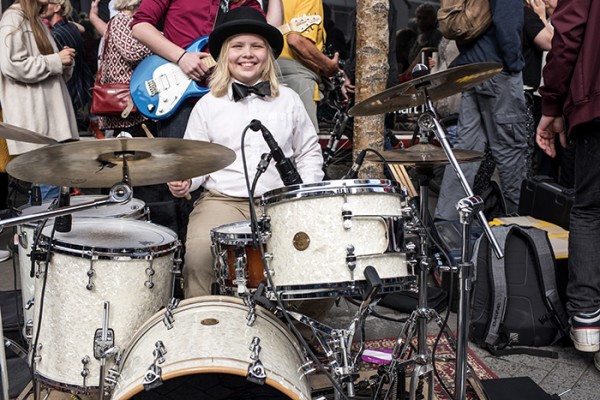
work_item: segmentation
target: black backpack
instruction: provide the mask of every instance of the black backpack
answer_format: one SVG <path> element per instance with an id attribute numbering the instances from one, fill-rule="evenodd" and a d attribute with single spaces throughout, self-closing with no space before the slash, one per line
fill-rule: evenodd
<path id="1" fill-rule="evenodd" d="M 471 341 L 497 355 L 512 354 L 528 354 L 558 358 L 556 353 L 537 349 L 525 348 L 518 346 L 546 346 L 556 344 L 562 339 L 568 337 L 568 318 L 558 293 L 556 282 L 554 255 L 546 232 L 533 227 L 523 227 L 516 225 L 494 226 L 492 230 L 504 252 L 504 258 L 498 261 L 486 238 L 482 237 L 475 243 L 474 258 L 476 278 L 474 288 L 472 312 L 469 335 Z"/>

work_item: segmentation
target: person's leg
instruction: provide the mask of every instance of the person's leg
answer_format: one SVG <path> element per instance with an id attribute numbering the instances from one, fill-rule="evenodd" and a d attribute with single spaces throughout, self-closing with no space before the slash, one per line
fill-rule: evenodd
<path id="1" fill-rule="evenodd" d="M 597 258 L 597 252 L 600 247 L 600 122 L 586 124 L 578 128 L 574 132 L 576 144 L 576 152 L 574 173 L 575 177 L 575 196 L 570 218 L 569 253 L 569 280 L 567 286 L 567 311 L 572 317 L 572 327 L 571 336 L 577 349 L 584 351 L 600 351 L 600 270 Z"/>
<path id="2" fill-rule="evenodd" d="M 279 59 L 278 63 L 282 76 L 282 83 L 298 93 L 317 132 L 319 131 L 317 116 L 317 104 L 314 99 L 315 94 L 316 82 L 318 82 L 318 76 L 313 72 L 296 61 L 284 59 Z"/>
<path id="3" fill-rule="evenodd" d="M 517 213 L 522 182 L 526 177 L 530 167 L 527 162 L 527 157 L 529 142 L 527 131 L 527 110 L 525 102 L 521 74 L 507 74 L 501 73 L 492 78 L 486 86 L 489 91 L 489 96 L 481 96 L 482 102 L 482 112 L 485 129 L 494 161 L 499 174 L 502 189 L 506 202 L 508 214 Z"/>
<path id="4" fill-rule="evenodd" d="M 453 149 L 463 149 L 474 150 L 484 152 L 486 145 L 485 137 L 482 131 L 482 124 L 478 96 L 474 89 L 462 93 L 461 104 L 461 110 L 458 122 L 456 138 Z M 435 213 L 435 219 L 440 220 L 453 221 L 460 219 L 456 207 L 457 202 L 466 196 L 465 192 L 458 179 L 456 171 L 449 164 L 445 168 Z M 460 165 L 462 171 L 472 188 L 475 175 L 479 167 L 479 162 L 472 163 L 464 163 Z"/>
<path id="5" fill-rule="evenodd" d="M 183 272 L 184 276 L 184 293 L 186 298 L 211 294 L 211 287 L 215 279 L 213 267 L 213 258 L 211 250 L 211 243 L 210 230 L 219 226 L 240 221 L 246 220 L 248 216 L 248 204 L 247 200 L 229 197 L 212 191 L 205 193 L 197 203 L 190 215 L 187 234 L 185 264 Z"/>

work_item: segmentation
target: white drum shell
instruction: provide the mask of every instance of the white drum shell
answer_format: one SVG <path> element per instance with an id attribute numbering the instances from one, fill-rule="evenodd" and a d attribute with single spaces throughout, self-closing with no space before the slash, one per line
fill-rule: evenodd
<path id="1" fill-rule="evenodd" d="M 164 363 L 159 364 L 162 370 L 162 380 L 165 381 L 179 376 L 208 373 L 222 373 L 245 376 L 251 361 L 249 348 L 254 337 L 259 337 L 261 349 L 259 358 L 265 368 L 267 377 L 265 385 L 273 387 L 293 399 L 310 399 L 310 388 L 306 377 L 302 375 L 300 349 L 291 332 L 272 314 L 260 307 L 256 307 L 257 319 L 251 327 L 246 324 L 247 308 L 241 299 L 218 296 L 205 296 L 184 300 L 173 312 L 175 321 L 172 329 L 168 330 L 162 321 L 163 313 L 156 314 L 137 332 L 124 355 L 117 388 L 113 394 L 113 399 L 127 399 L 144 390 L 142 384 L 145 372 L 154 360 L 153 352 L 157 341 L 162 341 L 166 350 Z M 219 321 L 215 324 L 204 324 L 205 321 Z"/>
<path id="2" fill-rule="evenodd" d="M 174 233 L 166 228 L 142 221 L 103 218 L 73 220 L 72 232 L 62 234 L 56 232 L 50 261 L 47 268 L 48 273 L 43 306 L 43 313 L 39 332 L 36 371 L 43 381 L 59 384 L 59 389 L 78 391 L 84 387 L 82 359 L 87 356 L 91 359 L 87 366 L 89 373 L 84 383 L 88 387 L 98 387 L 100 362 L 94 356 L 94 337 L 96 330 L 103 328 L 104 302 L 109 302 L 109 320 L 108 327 L 114 331 L 114 345 L 123 350 L 137 329 L 153 314 L 162 307 L 166 306 L 172 294 L 173 278 L 172 274 L 174 254 L 179 245 Z M 35 282 L 35 299 L 42 299 L 43 272 Z M 38 332 L 39 304 L 35 309 L 33 332 Z M 153 287 L 148 287 L 149 276 L 147 270 L 150 266 L 154 271 L 152 278 Z M 100 256 L 98 260 L 94 254 L 109 254 L 109 250 L 119 254 L 112 257 Z M 88 290 L 90 268 L 93 268 L 92 289 Z M 108 358 L 106 364 L 107 371 L 113 364 L 112 358 Z M 43 232 L 42 241 L 47 241 L 47 227 Z M 111 243 L 123 246 L 109 248 Z M 80 246 L 79 241 L 86 243 L 88 247 Z M 161 254 L 150 256 L 155 250 Z"/>
<path id="3" fill-rule="evenodd" d="M 30 276 L 31 266 L 31 260 L 29 256 L 35 239 L 35 230 L 42 222 L 30 222 L 18 226 L 17 230 L 19 241 L 18 251 L 23 308 L 24 322 L 32 321 L 34 312 L 34 308 L 26 304 L 34 299 L 35 280 Z M 73 218 L 100 218 L 104 217 L 123 218 L 128 218 L 140 220 L 148 220 L 148 210 L 142 200 L 137 199 L 133 199 L 127 203 L 105 206 L 79 211 L 72 214 Z M 38 206 L 27 206 L 20 208 L 20 215 L 31 215 L 48 210 L 54 201 L 49 200 Z M 79 196 L 75 196 L 70 199 L 71 205 L 79 205 L 97 200 L 107 196 L 84 195 Z M 28 332 L 23 332 L 26 337 Z"/>
<path id="4" fill-rule="evenodd" d="M 395 216 L 401 220 L 401 211 L 404 198 L 400 193 L 391 193 L 383 191 L 375 185 L 379 192 L 367 192 L 332 195 L 322 192 L 324 188 L 316 184 L 311 194 L 310 185 L 306 186 L 298 198 L 287 198 L 264 205 L 265 213 L 270 219 L 270 228 L 271 234 L 266 241 L 266 248 L 272 256 L 269 265 L 274 285 L 278 288 L 291 286 L 304 287 L 310 291 L 322 284 L 327 285 L 338 283 L 351 286 L 355 281 L 365 281 L 364 270 L 369 265 L 374 267 L 382 279 L 402 277 L 408 276 L 405 252 L 387 252 L 390 241 L 384 218 Z M 356 257 L 356 267 L 353 272 L 347 267 L 348 245 L 353 246 Z M 298 248 L 295 244 L 295 236 L 299 233 L 303 233 L 310 239 L 307 249 Z M 352 212 L 350 229 L 344 229 L 344 219 L 342 213 L 345 209 Z M 351 189 L 353 181 L 349 181 L 347 186 Z"/>

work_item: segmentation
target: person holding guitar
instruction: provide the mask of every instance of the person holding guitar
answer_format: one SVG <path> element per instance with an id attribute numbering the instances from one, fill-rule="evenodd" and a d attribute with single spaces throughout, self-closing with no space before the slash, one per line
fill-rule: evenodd
<path id="1" fill-rule="evenodd" d="M 257 0 L 201 0 L 192 2 L 187 0 L 145 0 L 141 4 L 131 24 L 134 37 L 147 46 L 156 54 L 178 65 L 189 78 L 198 81 L 204 79 L 210 68 L 201 61 L 209 55 L 203 52 L 188 52 L 185 48 L 198 38 L 210 34 L 217 21 L 231 9 L 243 6 L 251 7 L 263 12 Z M 182 137 L 185 130 L 194 101 L 189 101 L 180 106 L 178 110 L 169 118 L 158 122 L 158 136 L 163 137 Z M 275 26 L 281 25 L 283 20 L 283 13 L 281 0 L 270 0 L 267 13 L 267 22 Z M 162 32 L 157 28 L 162 23 Z"/>
<path id="2" fill-rule="evenodd" d="M 254 167 L 261 161 L 261 154 L 271 154 L 270 147 L 260 133 L 247 129 L 256 122 L 269 130 L 285 156 L 294 160 L 303 183 L 311 183 L 321 181 L 323 177 L 322 166 L 323 160 L 316 132 L 297 93 L 279 83 L 276 74 L 275 58 L 280 54 L 283 46 L 283 37 L 279 30 L 267 24 L 263 15 L 253 8 L 244 7 L 230 11 L 211 34 L 208 43 L 213 56 L 218 57 L 217 64 L 209 82 L 210 91 L 197 102 L 191 114 L 184 138 L 215 143 L 225 146 L 235 151 L 237 158 L 231 165 L 213 173 L 188 180 L 168 182 L 171 193 L 177 197 L 183 197 L 201 185 L 206 189 L 190 215 L 186 246 L 187 250 L 184 269 L 184 294 L 186 298 L 210 294 L 214 277 L 210 230 L 221 225 L 249 219 L 249 195 L 245 183 L 245 174 L 247 168 L 249 181 L 253 181 L 257 173 Z M 273 160 L 256 182 L 254 197 L 285 185 Z M 248 168 L 244 167 L 244 153 Z M 242 136 L 245 131 L 244 142 L 242 147 Z"/>

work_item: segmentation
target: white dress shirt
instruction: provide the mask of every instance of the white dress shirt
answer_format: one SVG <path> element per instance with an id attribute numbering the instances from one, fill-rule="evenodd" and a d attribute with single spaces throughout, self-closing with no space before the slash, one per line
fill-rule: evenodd
<path id="1" fill-rule="evenodd" d="M 209 92 L 198 101 L 191 113 L 185 134 L 184 139 L 200 140 L 223 145 L 233 150 L 236 155 L 235 161 L 227 167 L 204 176 L 193 178 L 190 192 L 202 185 L 207 189 L 212 189 L 229 196 L 240 197 L 249 197 L 245 182 L 241 148 L 242 133 L 252 120 L 257 119 L 270 131 L 285 155 L 293 160 L 304 183 L 312 183 L 321 181 L 325 175 L 322 170 L 323 158 L 316 131 L 298 95 L 290 89 L 281 85 L 279 96 L 262 98 L 253 94 L 234 103 L 230 85 L 228 94 L 217 98 Z M 252 184 L 262 154 L 271 152 L 261 133 L 248 129 L 245 136 L 244 146 L 249 179 Z M 267 171 L 259 177 L 254 195 L 259 196 L 264 193 L 284 186 L 275 166 L 275 160 L 271 160 Z"/>

